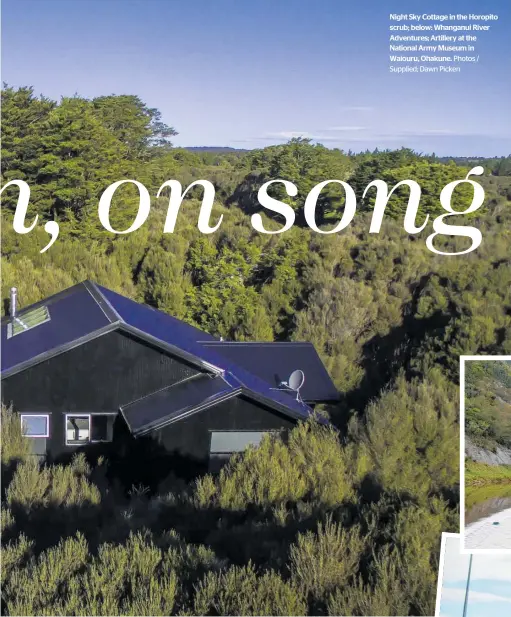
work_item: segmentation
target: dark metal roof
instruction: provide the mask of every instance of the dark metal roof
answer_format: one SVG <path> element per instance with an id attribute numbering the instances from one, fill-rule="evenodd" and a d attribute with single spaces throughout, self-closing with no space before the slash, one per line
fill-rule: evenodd
<path id="1" fill-rule="evenodd" d="M 132 300 L 89 281 L 85 281 L 30 307 L 24 311 L 46 305 L 50 313 L 49 321 L 11 338 L 7 338 L 8 317 L 2 320 L 2 376 L 6 377 L 111 330 L 117 329 L 127 331 L 197 366 L 202 372 L 220 376 L 229 389 L 225 394 L 241 391 L 247 397 L 298 419 L 307 419 L 313 411 L 307 405 L 297 400 L 294 394 L 276 389 L 273 381 L 267 381 L 235 361 L 212 344 L 217 341 L 214 337 L 167 314 Z M 129 417 L 128 424 L 139 431 L 153 421 L 144 416 L 139 419 L 135 419 L 137 406 L 134 401 Z M 195 392 L 189 405 L 184 401 L 182 409 L 195 406 Z M 201 384 L 196 396 L 208 389 Z M 190 397 L 188 386 L 182 385 L 183 391 Z M 154 411 L 153 420 L 157 421 L 158 412 Z M 210 387 L 213 380 L 208 377 Z"/>
<path id="2" fill-rule="evenodd" d="M 293 370 L 300 369 L 304 371 L 305 381 L 300 393 L 304 401 L 313 402 L 331 402 L 339 400 L 339 394 L 332 381 L 315 348 L 311 343 L 303 342 L 241 342 L 219 341 L 201 341 L 203 346 L 212 349 L 261 378 L 274 387 L 278 387 L 283 381 L 287 381 Z"/>
<path id="3" fill-rule="evenodd" d="M 1 333 L 2 350 L 1 367 L 3 377 L 17 372 L 113 329 L 119 328 L 141 334 L 147 339 L 206 370 L 211 369 L 200 360 L 201 346 L 195 343 L 197 339 L 215 341 L 214 337 L 167 314 L 129 299 L 90 281 L 85 281 L 19 311 L 18 315 L 21 319 L 24 313 L 44 305 L 49 309 L 50 320 L 16 336 L 7 339 L 9 317 L 3 317 Z"/>
<path id="4" fill-rule="evenodd" d="M 109 327 L 113 322 L 112 315 L 99 304 L 92 294 L 89 285 L 81 283 L 42 301 L 18 311 L 17 316 L 22 319 L 25 313 L 39 306 L 46 306 L 49 312 L 50 320 L 13 337 L 7 338 L 9 318 L 2 318 L 1 337 L 2 348 L 1 367 L 3 376 L 15 372 L 44 359 L 54 350 L 65 350 L 81 342 L 92 333 L 101 332 Z"/>
<path id="5" fill-rule="evenodd" d="M 221 368 L 214 361 L 209 361 L 203 351 L 203 347 L 195 341 L 204 336 L 210 340 L 217 340 L 213 337 L 194 327 L 163 312 L 144 304 L 141 304 L 97 284 L 96 287 L 121 320 L 122 328 L 131 332 L 145 339 L 164 346 L 170 352 L 182 357 L 204 369 L 216 373 L 221 372 Z"/>
<path id="6" fill-rule="evenodd" d="M 124 320 L 136 324 L 140 325 L 144 328 L 150 327 L 153 334 L 165 340 L 176 342 L 183 338 L 194 341 L 216 341 L 218 339 L 208 333 L 197 328 L 164 312 L 144 304 L 140 304 L 132 300 L 98 284 L 94 284 L 94 286 L 108 303 L 111 308 Z"/>

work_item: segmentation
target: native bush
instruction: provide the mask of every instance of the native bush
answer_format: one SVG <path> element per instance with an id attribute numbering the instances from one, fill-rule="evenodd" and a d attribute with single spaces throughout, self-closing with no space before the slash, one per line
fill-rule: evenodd
<path id="1" fill-rule="evenodd" d="M 328 595 L 334 588 L 346 586 L 356 575 L 360 566 L 361 555 L 364 553 L 366 540 L 361 536 L 360 528 L 356 526 L 349 529 L 343 528 L 342 524 L 334 522 L 330 516 L 324 523 L 319 523 L 316 533 L 308 532 L 299 534 L 296 543 L 291 546 L 289 559 L 291 578 L 306 596 L 310 596 L 317 602 L 325 601 Z"/>
<path id="2" fill-rule="evenodd" d="M 60 103 L 35 97 L 31 88 L 5 89 L 2 98 L 2 179 L 25 178 L 32 188 L 28 219 L 38 212 L 42 220 L 30 234 L 19 235 L 11 228 L 16 191 L 2 193 L 2 289 L 4 313 L 11 285 L 18 287 L 21 308 L 87 278 L 232 340 L 307 340 L 314 344 L 341 394 L 340 403 L 320 408 L 336 429 L 313 421 L 298 425 L 285 439 L 274 437 L 234 457 L 218 476 L 206 475 L 188 486 L 170 479 L 156 496 L 143 490 L 122 495 L 106 476 L 107 465 L 87 464 L 82 456 L 67 465 L 36 462 L 16 414 L 2 407 L 2 597 L 6 613 L 33 615 L 253 614 L 426 615 L 433 612 L 440 533 L 458 530 L 459 427 L 458 420 L 459 354 L 511 354 L 511 291 L 509 175 L 482 176 L 488 200 L 470 223 L 481 230 L 485 242 L 471 254 L 446 258 L 427 251 L 422 237 L 405 234 L 400 223 L 407 199 L 404 192 L 393 195 L 379 234 L 368 234 L 373 198 L 367 199 L 348 228 L 337 234 L 317 234 L 304 227 L 299 210 L 309 189 L 323 179 L 347 179 L 360 197 L 366 185 L 377 177 L 392 182 L 415 175 L 425 189 L 421 213 L 438 211 L 437 196 L 446 182 L 465 175 L 465 169 L 406 149 L 345 154 L 300 140 L 247 153 L 200 153 L 168 148 L 172 131 L 140 99 L 131 96 L 65 99 Z M 162 234 L 169 199 L 153 199 L 149 220 L 133 234 L 114 236 L 98 224 L 97 201 L 106 184 L 122 177 L 138 178 L 154 194 L 163 181 L 176 177 L 184 185 L 201 178 L 213 179 L 217 193 L 214 215 L 225 214 L 221 230 L 206 237 L 196 230 L 200 195 L 192 191 L 183 203 L 174 234 Z M 258 188 L 265 179 L 292 179 L 300 189 L 297 200 L 284 199 L 297 210 L 297 225 L 284 234 L 260 235 L 249 222 Z M 505 420 L 506 384 L 497 393 L 504 403 L 480 390 L 491 377 L 480 371 L 468 385 L 467 421 L 474 437 L 509 444 L 511 432 Z M 318 200 L 318 220 L 325 224 L 339 219 L 343 198 L 333 184 Z M 112 221 L 120 229 L 131 223 L 136 201 L 129 189 L 112 203 Z M 39 253 L 48 240 L 41 222 L 57 215 L 60 237 L 47 253 Z M 509 167 L 508 159 L 478 161 L 495 174 Z M 462 243 L 447 237 L 438 243 L 451 252 Z M 276 230 L 281 223 L 264 215 L 265 228 Z M 73 132 L 73 157 L 65 148 Z"/>
<path id="3" fill-rule="evenodd" d="M 327 603 L 327 614 L 332 616 L 347 615 L 357 616 L 376 615 L 404 615 L 415 614 L 410 612 L 410 601 L 403 589 L 400 566 L 392 560 L 392 556 L 389 552 L 384 558 L 374 564 L 369 583 L 364 583 L 361 577 L 354 580 L 352 584 L 346 587 L 336 589 L 329 597 Z"/>
<path id="4" fill-rule="evenodd" d="M 200 506 L 213 505 L 228 509 L 244 509 L 250 504 L 267 507 L 287 502 L 295 502 L 306 498 L 325 505 L 339 504 L 352 497 L 349 466 L 335 430 L 331 427 L 322 426 L 314 420 L 300 424 L 289 433 L 287 445 L 280 437 L 266 436 L 259 448 L 250 448 L 241 456 L 236 456 L 224 467 L 216 480 L 208 475 L 197 482 L 195 495 Z"/>
<path id="5" fill-rule="evenodd" d="M 23 437 L 21 424 L 19 415 L 13 412 L 12 408 L 9 408 L 2 404 L 1 410 L 2 443 L 1 452 L 2 474 L 8 471 L 12 472 L 17 464 L 29 460 L 31 452 L 30 444 L 27 439 Z"/>
<path id="6" fill-rule="evenodd" d="M 66 592 L 74 574 L 85 564 L 88 556 L 88 547 L 83 536 L 79 535 L 75 538 L 69 538 L 60 542 L 58 546 L 43 553 L 37 558 L 33 557 L 22 567 L 12 569 L 3 588 L 3 596 L 6 602 L 9 613 L 15 615 L 41 615 L 50 614 L 51 610 L 58 606 Z"/>
<path id="7" fill-rule="evenodd" d="M 100 503 L 101 498 L 98 488 L 89 482 L 90 467 L 86 464 L 84 454 L 78 454 L 69 466 L 58 465 L 42 466 L 35 457 L 18 466 L 11 482 L 7 490 L 6 500 L 9 505 L 28 511 L 38 507 L 62 507 L 96 505 Z"/>
<path id="8" fill-rule="evenodd" d="M 251 563 L 243 567 L 233 566 L 227 570 L 218 574 L 212 573 L 207 574 L 203 581 L 197 586 L 192 614 L 199 615 L 302 615 L 306 613 L 307 607 L 303 597 L 293 584 L 285 581 L 276 573 L 271 571 L 264 571 L 258 574 Z"/>
<path id="9" fill-rule="evenodd" d="M 456 390 L 442 379 L 437 372 L 432 372 L 430 381 L 406 381 L 403 376 L 398 379 L 394 388 L 384 392 L 380 398 L 369 404 L 366 413 L 362 441 L 372 461 L 382 487 L 390 491 L 397 491 L 422 499 L 434 492 L 450 488 L 457 482 L 459 466 L 458 431 L 456 412 Z"/>

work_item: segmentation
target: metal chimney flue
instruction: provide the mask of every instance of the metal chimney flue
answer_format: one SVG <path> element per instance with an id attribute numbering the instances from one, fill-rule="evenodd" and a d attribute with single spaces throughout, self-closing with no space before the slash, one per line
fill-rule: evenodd
<path id="1" fill-rule="evenodd" d="M 17 288 L 13 286 L 10 290 L 10 315 L 12 318 L 16 317 L 17 307 Z"/>

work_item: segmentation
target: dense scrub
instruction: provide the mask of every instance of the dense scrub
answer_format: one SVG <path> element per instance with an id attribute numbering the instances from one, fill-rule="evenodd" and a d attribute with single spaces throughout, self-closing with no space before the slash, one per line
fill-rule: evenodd
<path id="1" fill-rule="evenodd" d="M 4 485 L 2 595 L 8 613 L 17 615 L 74 614 L 82 615 L 255 614 L 263 615 L 342 614 L 429 614 L 432 609 L 440 532 L 455 527 L 457 515 L 427 478 L 427 461 L 417 462 L 417 469 L 402 470 L 405 491 L 375 472 L 371 444 L 375 439 L 374 428 L 365 427 L 359 447 L 341 447 L 336 431 L 313 422 L 297 426 L 286 446 L 278 439 L 267 439 L 262 446 L 234 459 L 217 477 L 205 476 L 187 488 L 150 496 L 135 490 L 128 496 L 107 483 L 101 465 L 93 469 L 78 455 L 70 466 L 38 466 L 21 450 L 6 457 L 4 470 L 16 459 L 15 471 Z M 22 442 L 19 423 L 4 409 L 4 439 Z M 396 439 L 390 422 L 384 433 L 388 441 Z M 424 476 L 416 483 L 419 468 Z M 456 470 L 443 469 L 452 476 Z"/>
<path id="2" fill-rule="evenodd" d="M 489 360 L 487 361 L 466 361 L 465 390 L 465 414 L 466 434 L 477 444 L 494 451 L 497 444 L 510 448 L 511 444 L 511 362 Z"/>
<path id="3" fill-rule="evenodd" d="M 3 411 L 3 603 L 8 614 L 148 614 L 237 614 L 432 615 L 441 531 L 458 531 L 459 471 L 458 374 L 460 354 L 511 353 L 511 281 L 509 184 L 506 176 L 486 176 L 487 204 L 473 222 L 483 231 L 484 242 L 476 252 L 459 257 L 441 257 L 426 250 L 423 239 L 409 236 L 402 231 L 402 195 L 395 195 L 380 234 L 368 235 L 371 202 L 363 203 L 352 225 L 341 233 L 325 237 L 299 225 L 282 235 L 266 236 L 253 231 L 248 216 L 254 212 L 254 192 L 265 179 L 283 178 L 296 181 L 302 197 L 309 186 L 329 176 L 349 181 L 356 188 L 379 176 L 397 180 L 414 168 L 428 181 L 424 214 L 457 167 L 407 151 L 351 155 L 301 141 L 240 155 L 190 152 L 169 147 L 171 129 L 134 97 L 102 97 L 93 101 L 66 98 L 59 104 L 35 97 L 28 89 L 4 92 L 3 181 L 22 177 L 33 189 L 30 212 L 58 218 L 62 234 L 47 254 L 38 253 L 48 240 L 40 228 L 24 236 L 13 234 L 11 220 L 16 193 L 3 193 L 2 299 L 15 284 L 24 306 L 87 277 L 229 339 L 308 340 L 314 343 L 343 397 L 339 405 L 323 410 L 333 421 L 329 429 L 312 422 L 296 427 L 287 444 L 272 439 L 232 460 L 219 476 L 204 476 L 188 487 L 169 477 L 155 496 L 138 487 L 127 495 L 107 478 L 108 461 L 87 462 L 80 456 L 69 467 L 35 465 L 29 458 L 15 418 Z M 197 232 L 198 193 L 185 200 L 174 234 L 162 235 L 168 200 L 155 200 L 148 223 L 135 233 L 115 237 L 99 227 L 96 210 L 99 196 L 109 183 L 123 177 L 137 178 L 154 194 L 163 181 L 174 177 L 184 184 L 198 178 L 212 179 L 218 192 L 215 213 L 227 214 L 219 231 L 207 237 Z M 113 201 L 113 218 L 120 228 L 130 226 L 136 201 L 128 188 Z M 333 191 L 324 195 L 319 211 L 326 226 L 339 214 L 343 199 Z"/>

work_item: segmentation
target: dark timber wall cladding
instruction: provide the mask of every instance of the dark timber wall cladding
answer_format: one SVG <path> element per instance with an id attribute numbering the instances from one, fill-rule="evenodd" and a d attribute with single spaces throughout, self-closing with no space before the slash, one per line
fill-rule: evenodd
<path id="1" fill-rule="evenodd" d="M 2 400 L 8 404 L 12 402 L 16 411 L 51 413 L 50 424 L 50 437 L 48 441 L 48 453 L 54 456 L 73 449 L 64 445 L 64 414 L 71 412 L 117 412 L 120 406 L 197 373 L 197 369 L 186 364 L 180 359 L 172 358 L 161 351 L 124 333 L 115 331 L 105 334 L 3 380 Z"/>
<path id="2" fill-rule="evenodd" d="M 117 449 L 118 457 L 110 466 L 111 471 L 127 487 L 142 485 L 156 491 L 160 482 L 171 475 L 189 480 L 208 471 L 211 435 L 213 430 L 264 431 L 280 431 L 292 429 L 296 423 L 288 417 L 239 397 L 235 397 L 217 405 L 190 415 L 136 439 L 127 437 Z M 128 429 L 119 416 L 115 424 L 119 424 L 117 434 Z"/>
<path id="3" fill-rule="evenodd" d="M 188 460 L 192 464 L 208 467 L 211 432 L 217 430 L 259 431 L 289 429 L 295 426 L 295 422 L 288 417 L 266 408 L 240 397 L 236 397 L 227 400 L 215 406 L 191 415 L 187 418 L 172 423 L 154 432 L 154 437 L 166 452 Z"/>

